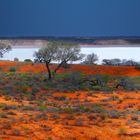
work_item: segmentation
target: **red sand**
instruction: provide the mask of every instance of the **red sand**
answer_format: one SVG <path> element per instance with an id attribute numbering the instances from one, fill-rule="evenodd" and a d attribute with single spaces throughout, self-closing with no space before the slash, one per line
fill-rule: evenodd
<path id="1" fill-rule="evenodd" d="M 72 65 L 71 65 L 69 69 L 65 69 L 61 68 L 58 72 L 58 73 L 67 72 L 76 71 L 80 71 L 86 74 L 101 74 L 112 75 L 129 76 L 140 76 L 140 70 L 137 69 L 133 66 L 108 66 L 94 65 L 90 65 L 86 66 L 74 64 Z M 46 68 L 44 64 L 36 64 L 21 62 L 4 61 L 1 61 L 0 64 L 1 69 L 2 67 L 2 71 L 8 72 L 11 66 L 12 67 L 16 67 L 17 72 L 47 72 Z M 49 67 L 53 68 L 57 66 L 56 65 L 52 65 Z"/>

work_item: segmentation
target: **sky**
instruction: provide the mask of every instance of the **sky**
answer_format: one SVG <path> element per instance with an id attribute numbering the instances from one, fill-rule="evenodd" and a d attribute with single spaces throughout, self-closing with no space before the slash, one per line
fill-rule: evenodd
<path id="1" fill-rule="evenodd" d="M 17 36 L 140 36 L 140 0 L 0 0 L 0 37 L 4 37 L 8 36 L 12 37 Z"/>

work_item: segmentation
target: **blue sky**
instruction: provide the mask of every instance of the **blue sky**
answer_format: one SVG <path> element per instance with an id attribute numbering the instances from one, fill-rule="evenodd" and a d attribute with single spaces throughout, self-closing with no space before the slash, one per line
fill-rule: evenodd
<path id="1" fill-rule="evenodd" d="M 0 36 L 58 36 L 140 36 L 140 0 L 0 0 Z"/>

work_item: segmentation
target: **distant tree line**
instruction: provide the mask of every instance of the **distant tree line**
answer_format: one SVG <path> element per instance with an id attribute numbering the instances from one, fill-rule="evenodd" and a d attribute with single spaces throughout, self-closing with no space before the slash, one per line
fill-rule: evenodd
<path id="1" fill-rule="evenodd" d="M 139 66 L 140 64 L 140 62 L 138 62 L 133 60 L 121 59 L 123 60 L 116 58 L 114 59 L 103 59 L 102 62 L 103 65 L 114 66 Z"/>

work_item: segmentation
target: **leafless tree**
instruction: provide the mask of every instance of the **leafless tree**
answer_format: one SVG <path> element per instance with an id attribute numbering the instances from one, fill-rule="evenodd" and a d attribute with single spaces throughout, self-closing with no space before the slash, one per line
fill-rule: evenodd
<path id="1" fill-rule="evenodd" d="M 0 57 L 2 58 L 3 57 L 5 53 L 9 52 L 11 50 L 11 46 L 5 43 L 0 42 Z"/>
<path id="2" fill-rule="evenodd" d="M 82 63 L 83 64 L 90 65 L 95 64 L 96 61 L 98 61 L 98 56 L 96 54 L 92 53 L 92 54 L 87 55 L 85 59 Z"/>

